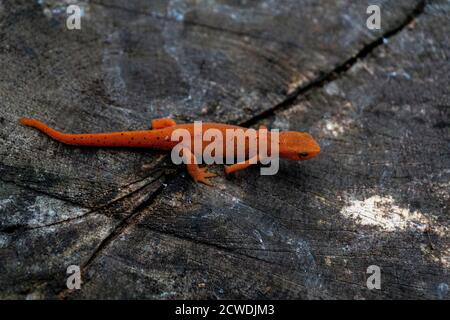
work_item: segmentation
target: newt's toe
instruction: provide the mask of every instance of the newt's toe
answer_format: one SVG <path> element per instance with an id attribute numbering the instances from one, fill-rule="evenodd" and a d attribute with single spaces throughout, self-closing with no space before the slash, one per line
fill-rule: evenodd
<path id="1" fill-rule="evenodd" d="M 216 177 L 217 175 L 218 174 L 208 172 L 207 171 L 204 175 L 205 178 Z"/>
<path id="2" fill-rule="evenodd" d="M 218 175 L 207 171 L 207 168 L 199 168 L 199 170 L 194 177 L 193 177 L 196 182 L 199 182 L 209 186 L 212 186 L 212 184 L 209 180 L 208 178 L 214 177 Z"/>
<path id="3" fill-rule="evenodd" d="M 201 179 L 197 179 L 196 182 L 202 183 L 208 186 L 213 186 L 213 184 L 208 180 L 210 179 L 204 178 L 199 178 Z"/>

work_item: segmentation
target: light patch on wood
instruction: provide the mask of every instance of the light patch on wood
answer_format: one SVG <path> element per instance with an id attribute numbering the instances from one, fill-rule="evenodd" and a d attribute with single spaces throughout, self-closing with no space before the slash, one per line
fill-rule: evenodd
<path id="1" fill-rule="evenodd" d="M 0 249 L 7 248 L 10 243 L 10 237 L 8 235 L 4 234 L 0 234 Z"/>
<path id="2" fill-rule="evenodd" d="M 324 87 L 326 93 L 331 96 L 342 95 L 343 95 L 341 91 L 336 82 L 332 82 L 328 84 Z"/>
<path id="3" fill-rule="evenodd" d="M 266 247 L 262 238 L 261 234 L 256 230 L 253 231 L 253 232 L 258 241 L 259 241 L 261 249 L 265 250 L 266 248 Z"/>
<path id="4" fill-rule="evenodd" d="M 295 75 L 288 85 L 288 89 L 287 93 L 288 95 L 292 94 L 296 91 L 303 85 L 308 81 L 308 77 L 300 74 L 301 75 Z"/>
<path id="5" fill-rule="evenodd" d="M 68 6 L 74 4 L 80 7 L 80 13 L 82 18 L 90 18 L 90 13 L 89 15 L 90 9 L 89 2 L 80 1 L 64 0 L 55 1 L 41 0 L 37 0 L 38 4 L 42 7 L 42 12 L 46 18 L 51 19 L 55 17 L 60 17 L 64 18 L 67 14 L 66 10 Z M 0 7 L 1 9 L 1 2 Z"/>
<path id="6" fill-rule="evenodd" d="M 284 117 L 280 118 L 277 117 L 275 121 L 273 123 L 273 128 L 275 128 L 284 131 L 289 131 L 290 129 L 290 125 L 288 121 L 286 121 Z"/>
<path id="7" fill-rule="evenodd" d="M 0 200 L 0 210 L 5 210 L 8 205 L 13 204 L 14 201 L 13 201 L 12 197 L 8 197 L 8 198 Z"/>
<path id="8" fill-rule="evenodd" d="M 81 216 L 88 212 L 88 209 L 69 204 L 62 200 L 45 196 L 36 196 L 34 203 L 25 207 L 26 211 L 26 215 L 17 214 L 11 217 L 10 224 L 25 224 L 29 227 L 38 227 Z M 1 202 L 0 205 L 0 210 L 1 209 Z"/>
<path id="9" fill-rule="evenodd" d="M 376 195 L 364 200 L 354 200 L 347 206 L 341 209 L 341 214 L 347 218 L 355 219 L 359 224 L 379 227 L 381 230 L 392 232 L 392 231 L 401 230 L 414 229 L 423 232 L 432 224 L 432 220 L 421 213 L 417 211 L 412 211 L 406 208 L 402 208 L 396 205 L 393 198 L 391 196 L 383 197 Z"/>
<path id="10" fill-rule="evenodd" d="M 335 138 L 340 136 L 345 133 L 345 128 L 349 126 L 352 122 L 352 120 L 351 119 L 347 119 L 339 121 L 331 119 L 326 119 L 318 126 L 320 126 L 322 130 L 327 136 L 331 136 Z"/>
<path id="11" fill-rule="evenodd" d="M 428 258 L 435 263 L 440 264 L 445 268 L 450 268 L 450 246 L 447 246 L 441 250 L 433 250 L 430 246 L 429 244 L 422 244 L 420 247 L 421 251 L 424 256 Z"/>

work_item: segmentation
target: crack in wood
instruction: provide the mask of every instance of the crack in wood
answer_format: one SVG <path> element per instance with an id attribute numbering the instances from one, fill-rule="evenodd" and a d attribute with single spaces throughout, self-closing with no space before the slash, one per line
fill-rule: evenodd
<path id="1" fill-rule="evenodd" d="M 55 226 L 82 219 L 90 215 L 95 214 L 100 214 L 101 210 L 109 207 L 114 204 L 119 202 L 137 193 L 161 178 L 162 174 L 161 174 L 142 186 L 123 195 L 101 206 L 92 209 L 78 216 L 66 219 L 43 225 L 33 226 L 35 227 L 29 227 L 23 224 L 17 225 L 13 225 L 0 229 L 0 233 L 4 233 L 11 234 L 19 232 L 24 232 Z M 52 194 L 44 192 L 41 192 L 30 187 L 17 184 L 13 181 L 9 181 L 6 183 L 11 183 L 19 187 L 21 187 L 27 190 L 31 190 L 49 197 L 66 202 L 71 203 L 70 201 L 57 197 Z M 159 169 L 157 169 L 148 176 L 133 183 L 127 184 L 125 187 L 144 181 L 150 177 L 155 173 L 159 171 Z M 0 178 L 1 181 L 5 181 Z M 83 209 L 85 207 L 79 207 Z"/>
<path id="2" fill-rule="evenodd" d="M 161 182 L 158 188 L 137 206 L 134 208 L 130 214 L 119 222 L 116 226 L 100 243 L 95 250 L 81 267 L 82 273 L 85 274 L 87 269 L 91 266 L 94 261 L 101 255 L 106 248 L 126 230 L 130 227 L 137 224 L 144 215 L 146 213 L 145 209 L 153 203 L 157 198 L 161 194 L 165 187 L 165 182 L 167 178 L 163 173 L 159 177 L 149 183 L 138 190 L 141 190 L 145 187 L 147 187 L 158 181 L 162 181 Z M 71 292 L 72 291 L 68 289 L 63 289 L 57 296 L 61 299 L 66 299 Z M 137 190 L 132 193 L 138 192 Z"/>
<path id="3" fill-rule="evenodd" d="M 253 126 L 262 120 L 274 115 L 278 111 L 286 110 L 292 107 L 297 99 L 299 97 L 316 88 L 321 88 L 325 85 L 336 80 L 349 70 L 359 61 L 367 57 L 377 48 L 383 45 L 386 40 L 396 35 L 405 29 L 412 22 L 424 12 L 427 1 L 426 0 L 422 0 L 403 21 L 396 27 L 386 32 L 374 41 L 366 45 L 355 55 L 351 57 L 336 67 L 331 71 L 305 84 L 300 86 L 296 89 L 281 102 L 249 119 L 238 124 L 245 127 Z"/>
<path id="4" fill-rule="evenodd" d="M 273 265 L 279 265 L 273 262 L 263 259 L 237 251 L 236 249 L 225 246 L 215 243 L 202 240 L 172 232 L 165 230 L 158 229 L 149 227 L 148 225 L 137 225 L 149 230 L 158 233 L 176 238 L 180 240 L 191 242 L 211 247 L 219 251 L 225 252 L 233 255 L 240 256 Z M 243 248 L 238 248 L 241 249 Z"/>

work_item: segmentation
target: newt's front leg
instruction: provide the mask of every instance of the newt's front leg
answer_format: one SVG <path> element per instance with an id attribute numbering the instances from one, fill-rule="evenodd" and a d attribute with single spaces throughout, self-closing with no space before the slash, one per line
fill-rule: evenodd
<path id="1" fill-rule="evenodd" d="M 176 123 L 173 119 L 169 118 L 157 118 L 159 119 L 154 119 L 151 121 L 151 125 L 152 129 L 161 129 L 173 126 L 177 125 L 176 124 Z"/>
<path id="2" fill-rule="evenodd" d="M 182 147 L 182 155 L 183 159 L 186 164 L 188 173 L 192 177 L 195 182 L 200 182 L 206 185 L 211 186 L 213 186 L 212 185 L 208 179 L 208 178 L 216 176 L 216 174 L 208 172 L 206 167 L 202 168 L 198 167 L 198 162 L 196 157 L 188 148 L 184 147 L 183 149 Z"/>

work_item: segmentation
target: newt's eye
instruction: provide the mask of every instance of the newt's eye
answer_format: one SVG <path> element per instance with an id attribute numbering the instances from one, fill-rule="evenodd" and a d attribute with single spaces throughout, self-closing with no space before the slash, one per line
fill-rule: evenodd
<path id="1" fill-rule="evenodd" d="M 307 157 L 308 156 L 308 152 L 301 152 L 300 154 L 299 152 L 299 157 L 302 158 Z"/>

